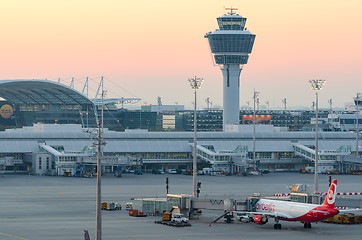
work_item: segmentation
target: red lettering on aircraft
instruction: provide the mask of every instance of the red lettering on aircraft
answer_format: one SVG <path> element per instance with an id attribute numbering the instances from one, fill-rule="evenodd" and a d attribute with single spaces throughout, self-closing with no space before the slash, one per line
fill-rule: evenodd
<path id="1" fill-rule="evenodd" d="M 271 203 L 270 204 L 258 203 L 256 205 L 256 209 L 259 210 L 269 212 L 274 212 L 275 210 L 275 205 Z"/>

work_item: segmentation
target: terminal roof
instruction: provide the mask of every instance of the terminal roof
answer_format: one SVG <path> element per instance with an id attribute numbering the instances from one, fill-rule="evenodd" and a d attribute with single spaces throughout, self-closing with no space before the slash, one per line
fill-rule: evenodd
<path id="1" fill-rule="evenodd" d="M 15 105 L 83 105 L 93 105 L 93 102 L 76 90 L 69 87 L 60 83 L 44 80 L 38 80 L 20 79 L 18 80 L 0 80 L 0 97 L 6 100 Z"/>

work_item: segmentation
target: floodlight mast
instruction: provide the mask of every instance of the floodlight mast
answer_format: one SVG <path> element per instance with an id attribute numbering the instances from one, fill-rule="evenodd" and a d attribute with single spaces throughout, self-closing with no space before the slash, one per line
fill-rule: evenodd
<path id="1" fill-rule="evenodd" d="M 97 154 L 97 184 L 96 203 L 96 235 L 95 240 L 101 240 L 102 238 L 102 233 L 101 206 L 101 140 L 102 138 L 101 125 L 102 124 L 98 123 L 98 141 L 97 145 L 98 149 Z"/>
<path id="2" fill-rule="evenodd" d="M 105 143 L 103 139 L 103 115 L 104 101 L 103 103 L 105 91 L 103 89 L 103 76 L 102 79 L 102 96 L 101 101 L 102 99 L 101 119 L 101 123 L 99 122 L 97 123 L 98 127 L 98 139 L 97 148 L 98 146 L 97 155 L 97 183 L 96 192 L 97 190 L 96 197 L 96 233 L 95 240 L 101 240 L 102 238 L 102 228 L 101 207 L 101 171 L 102 173 L 101 159 L 102 155 L 103 157 L 101 145 L 105 145 Z"/>
<path id="3" fill-rule="evenodd" d="M 318 153 L 318 91 L 321 90 L 325 82 L 326 81 L 321 79 L 318 79 L 314 80 L 309 80 L 310 84 L 311 82 L 312 90 L 315 90 L 316 96 L 315 104 L 316 106 L 315 128 L 315 160 L 314 179 L 314 192 L 317 193 L 318 191 L 318 162 L 319 158 Z"/>
<path id="4" fill-rule="evenodd" d="M 356 101 L 356 155 L 358 158 L 359 154 L 359 100 L 361 96 L 361 93 L 357 92 Z"/>
<path id="5" fill-rule="evenodd" d="M 200 88 L 203 81 L 203 79 L 201 78 L 197 78 L 196 76 L 193 78 L 189 78 L 188 80 L 192 89 L 194 89 L 194 133 L 193 161 L 193 182 L 192 195 L 195 196 L 196 196 L 196 182 L 197 166 L 196 147 L 196 140 L 197 122 L 196 113 L 197 99 L 197 95 L 196 93 L 199 88 Z"/>
<path id="6" fill-rule="evenodd" d="M 254 164 L 254 168 L 255 170 L 257 166 L 256 161 L 256 156 L 255 147 L 256 149 L 255 144 L 256 146 L 255 141 L 255 132 L 256 116 L 256 110 L 255 108 L 256 102 L 259 96 L 259 92 L 255 91 L 255 89 L 254 88 L 253 99 L 254 104 L 253 111 L 253 158 Z"/>

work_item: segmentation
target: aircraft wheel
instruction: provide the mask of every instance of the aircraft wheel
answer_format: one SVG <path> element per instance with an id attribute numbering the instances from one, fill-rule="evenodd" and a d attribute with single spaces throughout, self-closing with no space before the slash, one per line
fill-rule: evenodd
<path id="1" fill-rule="evenodd" d="M 304 228 L 308 228 L 308 227 L 307 223 L 304 223 Z"/>
<path id="2" fill-rule="evenodd" d="M 281 224 L 274 224 L 274 229 L 281 229 Z"/>
<path id="3" fill-rule="evenodd" d="M 308 228 L 311 228 L 312 227 L 310 222 L 308 222 Z"/>

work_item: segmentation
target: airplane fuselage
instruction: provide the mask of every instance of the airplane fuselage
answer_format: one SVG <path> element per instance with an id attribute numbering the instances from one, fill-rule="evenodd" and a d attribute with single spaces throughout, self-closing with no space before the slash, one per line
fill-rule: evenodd
<path id="1" fill-rule="evenodd" d="M 260 199 L 255 205 L 256 212 L 259 212 L 267 214 L 284 216 L 286 217 L 279 217 L 280 220 L 290 221 L 313 222 L 317 222 L 326 219 L 335 215 L 339 212 L 337 209 L 331 207 L 320 205 L 293 202 L 274 200 L 264 199 Z"/>

